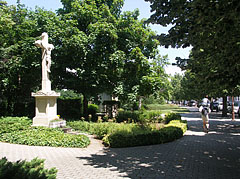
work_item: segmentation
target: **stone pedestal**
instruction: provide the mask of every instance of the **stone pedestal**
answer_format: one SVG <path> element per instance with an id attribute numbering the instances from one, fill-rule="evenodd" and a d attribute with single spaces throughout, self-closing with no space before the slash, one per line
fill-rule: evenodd
<path id="1" fill-rule="evenodd" d="M 32 93 L 32 96 L 35 97 L 35 115 L 36 115 L 33 119 L 33 126 L 42 126 L 49 127 L 50 121 L 54 120 L 55 119 L 59 119 L 59 117 L 57 115 L 57 100 L 56 100 L 60 95 L 60 93 L 56 93 L 55 91 L 43 92 L 44 91 L 39 91 L 36 93 Z"/>

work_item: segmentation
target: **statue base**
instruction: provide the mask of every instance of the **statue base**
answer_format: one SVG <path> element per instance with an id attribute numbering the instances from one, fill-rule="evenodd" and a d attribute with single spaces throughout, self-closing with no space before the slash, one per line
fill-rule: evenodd
<path id="1" fill-rule="evenodd" d="M 32 93 L 32 96 L 35 97 L 35 115 L 36 115 L 33 119 L 33 125 L 31 126 L 41 126 L 50 127 L 50 122 L 53 120 L 59 119 L 59 117 L 57 115 L 57 100 L 56 100 L 60 95 L 61 94 L 54 91 L 42 92 L 44 91 L 39 91 L 36 93 Z"/>

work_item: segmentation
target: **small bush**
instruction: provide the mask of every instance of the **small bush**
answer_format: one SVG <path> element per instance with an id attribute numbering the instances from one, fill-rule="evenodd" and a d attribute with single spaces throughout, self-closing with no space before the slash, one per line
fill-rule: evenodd
<path id="1" fill-rule="evenodd" d="M 187 130 L 187 121 L 183 120 L 173 120 L 168 123 L 170 124 L 164 125 L 167 127 L 172 126 L 177 127 L 182 129 L 182 130 L 184 134 Z"/>
<path id="2" fill-rule="evenodd" d="M 6 158 L 2 158 L 0 161 L 0 178 L 11 179 L 21 178 L 28 179 L 56 179 L 57 169 L 53 168 L 49 169 L 44 169 L 44 160 L 36 158 L 28 162 L 24 160 L 22 161 L 13 162 L 9 162 Z"/>
<path id="3" fill-rule="evenodd" d="M 141 116 L 141 118 L 143 118 L 148 121 L 151 122 L 161 122 L 163 120 L 162 113 L 161 111 L 145 111 Z"/>
<path id="4" fill-rule="evenodd" d="M 94 104 L 89 104 L 88 107 L 88 113 L 92 115 L 95 115 L 98 111 L 99 113 L 99 109 L 98 105 Z"/>
<path id="5" fill-rule="evenodd" d="M 90 134 L 91 123 L 89 122 L 87 122 L 83 120 L 81 121 L 68 121 L 67 124 L 68 126 L 75 130 L 86 132 L 89 132 Z"/>
<path id="6" fill-rule="evenodd" d="M 122 122 L 126 121 L 131 122 L 137 122 L 139 121 L 141 112 L 135 111 L 131 112 L 133 111 L 119 111 L 119 112 L 116 118 L 117 122 Z"/>
<path id="7" fill-rule="evenodd" d="M 175 120 L 181 120 L 181 115 L 176 113 L 170 113 L 166 114 L 164 121 L 167 125 L 170 121 Z"/>

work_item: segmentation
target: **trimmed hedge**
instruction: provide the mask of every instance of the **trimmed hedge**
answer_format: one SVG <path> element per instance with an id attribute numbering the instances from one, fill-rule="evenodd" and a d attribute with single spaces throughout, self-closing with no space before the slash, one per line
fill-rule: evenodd
<path id="1" fill-rule="evenodd" d="M 68 125 L 72 127 L 73 129 L 83 131 L 88 131 L 89 133 L 97 135 L 98 138 L 103 140 L 104 144 L 111 147 L 128 147 L 146 145 L 159 144 L 172 141 L 177 139 L 183 136 L 187 129 L 187 125 L 186 121 L 178 120 L 172 120 L 163 128 L 157 129 L 155 125 L 139 125 L 135 123 L 112 123 L 106 122 L 100 123 L 96 123 L 81 121 L 76 121 L 68 122 Z"/>
<path id="2" fill-rule="evenodd" d="M 175 120 L 181 120 L 181 115 L 176 113 L 167 113 L 164 119 L 164 121 L 167 125 L 170 121 Z"/>
<path id="3" fill-rule="evenodd" d="M 155 130 L 146 132 L 138 133 L 122 131 L 121 130 L 107 135 L 103 138 L 103 142 L 108 146 L 115 148 L 120 147 L 129 147 L 147 145 L 159 144 L 173 141 L 182 137 L 185 131 L 186 131 L 187 125 L 186 123 L 178 120 L 175 120 L 175 121 L 171 123 L 171 121 L 166 127 L 162 128 L 159 130 Z"/>
<path id="4" fill-rule="evenodd" d="M 30 161 L 31 162 L 24 161 L 26 160 L 20 161 L 20 160 L 16 162 L 9 162 L 6 158 L 2 158 L 0 161 L 0 178 L 9 179 L 15 179 L 19 178 L 26 179 L 54 179 L 56 178 L 57 170 L 56 168 L 52 168 L 48 170 L 49 169 L 44 169 L 44 161 L 45 160 L 36 158 Z"/>
<path id="5" fill-rule="evenodd" d="M 116 131 L 117 131 L 121 130 L 129 132 L 133 131 L 136 132 L 143 131 L 143 127 L 138 125 L 134 123 L 124 124 L 126 123 L 117 123 L 107 122 L 97 123 L 82 121 L 72 121 L 67 123 L 69 126 L 75 130 L 86 132 L 88 132 L 97 136 L 97 138 L 101 139 L 108 134 L 113 133 Z M 152 129 L 150 128 L 144 127 L 145 131 L 148 131 Z"/>
<path id="6" fill-rule="evenodd" d="M 140 118 L 141 112 L 135 111 L 119 111 L 119 112 L 116 118 L 117 122 L 122 122 L 126 121 L 131 122 L 138 122 Z"/>
<path id="7" fill-rule="evenodd" d="M 63 99 L 59 98 L 58 100 L 57 98 L 57 114 L 64 118 L 76 119 L 80 118 L 83 114 L 82 113 L 82 99 Z"/>

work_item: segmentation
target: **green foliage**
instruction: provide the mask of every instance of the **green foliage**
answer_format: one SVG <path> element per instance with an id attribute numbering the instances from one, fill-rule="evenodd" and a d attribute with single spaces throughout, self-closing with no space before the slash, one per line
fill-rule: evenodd
<path id="1" fill-rule="evenodd" d="M 19 3 L 18 7 L 5 5 L 0 8 L 0 72 L 0 115 L 7 116 L 13 115 L 25 108 L 17 109 L 19 103 L 27 103 L 31 100 L 30 92 L 39 90 L 41 82 L 41 50 L 37 48 L 33 45 L 34 41 L 38 39 L 42 32 L 47 32 L 49 35 L 49 43 L 53 44 L 55 48 L 51 55 L 52 59 L 51 78 L 53 89 L 70 89 L 84 96 L 86 101 L 103 92 L 116 93 L 120 99 L 133 104 L 137 102 L 141 96 L 146 96 L 152 93 L 161 90 L 161 94 L 165 95 L 166 91 L 167 78 L 164 72 L 162 64 L 164 64 L 165 58 L 158 56 L 158 49 L 159 41 L 154 38 L 156 35 L 143 20 L 138 20 L 139 11 L 121 13 L 121 9 L 123 5 L 123 0 L 81 0 L 62 0 L 63 8 L 59 9 L 56 13 L 39 8 L 31 11 Z M 69 94 L 70 92 L 66 95 L 63 93 L 61 98 L 75 97 L 74 94 Z M 87 105 L 84 105 L 84 116 L 88 116 L 87 109 Z M 150 58 L 153 63 L 148 62 Z"/>
<path id="2" fill-rule="evenodd" d="M 83 131 L 87 131 L 92 134 L 94 134 L 100 139 L 102 139 L 105 144 L 111 147 L 127 147 L 134 146 L 147 145 L 158 144 L 175 140 L 183 136 L 183 134 L 187 129 L 187 124 L 185 121 L 177 120 L 172 120 L 163 128 L 158 128 L 154 125 L 141 125 L 134 123 L 109 123 L 105 122 L 101 123 L 96 123 L 81 121 L 76 121 L 68 122 L 68 125 L 72 127 L 73 129 Z"/>
<path id="3" fill-rule="evenodd" d="M 54 179 L 56 178 L 57 170 L 56 168 L 46 169 L 44 169 L 44 160 L 42 159 L 35 158 L 29 162 L 25 160 L 22 161 L 20 160 L 16 162 L 11 162 L 6 159 L 7 158 L 2 158 L 0 161 L 0 178 L 14 179 L 18 178 L 31 179 Z"/>
<path id="4" fill-rule="evenodd" d="M 176 113 L 170 113 L 166 114 L 166 115 L 164 119 L 164 121 L 167 125 L 170 121 L 175 120 L 181 120 L 181 115 Z"/>
<path id="5" fill-rule="evenodd" d="M 164 126 L 168 127 L 171 126 L 181 128 L 184 134 L 187 130 L 187 121 L 185 120 L 172 120 L 166 125 Z"/>
<path id="6" fill-rule="evenodd" d="M 162 26 L 172 25 L 167 34 L 161 34 L 158 39 L 160 40 L 162 45 L 175 47 L 177 48 L 182 47 L 184 48 L 190 46 L 193 48 L 189 59 L 176 58 L 178 66 L 185 70 L 187 69 L 189 74 L 188 79 L 189 81 L 184 88 L 184 92 L 187 87 L 186 94 L 195 97 L 199 95 L 203 98 L 207 94 L 213 97 L 239 95 L 239 88 L 238 88 L 240 81 L 238 74 L 240 67 L 238 58 L 240 53 L 239 39 L 235 37 L 240 33 L 240 26 L 238 22 L 240 21 L 239 10 L 239 0 L 206 1 L 198 0 L 184 1 L 168 0 L 170 1 L 160 0 L 144 0 L 150 2 L 153 13 L 148 22 L 164 25 Z"/>
<path id="7" fill-rule="evenodd" d="M 82 95 L 80 94 L 75 93 L 73 90 L 63 90 L 59 91 L 56 91 L 61 93 L 61 96 L 58 98 L 63 100 L 70 99 L 82 99 Z"/>
<path id="8" fill-rule="evenodd" d="M 159 111 L 151 110 L 153 111 L 147 110 L 149 111 L 144 111 L 142 115 L 141 114 L 141 118 L 142 118 L 147 121 L 150 122 L 161 122 L 163 119 L 162 114 L 164 114 L 160 111 Z"/>
<path id="9" fill-rule="evenodd" d="M 169 126 L 167 126 L 158 130 L 147 131 L 131 132 L 120 130 L 110 134 L 106 135 L 103 139 L 104 143 L 109 146 L 112 147 L 129 147 L 145 145 L 161 144 L 162 143 L 170 142 L 182 137 L 184 132 L 186 132 L 182 129 L 186 129 L 187 124 L 179 122 L 170 123 Z"/>
<path id="10" fill-rule="evenodd" d="M 94 115 L 98 112 L 99 112 L 99 108 L 98 105 L 94 104 L 89 104 L 88 106 L 88 110 L 89 114 Z"/>
<path id="11" fill-rule="evenodd" d="M 82 148 L 87 146 L 91 143 L 88 137 L 84 135 L 80 135 L 64 134 L 62 130 L 58 129 L 39 127 L 35 128 L 32 128 L 27 130 L 17 131 L 9 133 L 3 133 L 0 140 L 3 142 L 7 142 L 11 143 L 38 146 L 43 146 L 62 147 L 80 147 Z"/>
<path id="12" fill-rule="evenodd" d="M 148 96 L 150 97 L 144 98 L 143 103 L 144 105 L 153 104 L 164 104 L 165 102 L 165 101 L 164 97 L 156 97 L 153 95 Z"/>
<path id="13" fill-rule="evenodd" d="M 54 128 L 35 127 L 31 127 L 32 122 L 33 121 L 25 117 L 20 118 L 16 117 L 8 117 L 6 118 L 1 118 L 0 121 L 0 141 L 5 142 L 28 145 L 41 146 L 67 147 L 85 147 L 89 145 L 90 141 L 88 137 L 83 135 L 76 135 L 66 134 L 60 129 Z"/>
<path id="14" fill-rule="evenodd" d="M 1 135 L 1 134 L 8 133 L 13 133 L 11 132 L 26 130 L 30 128 L 32 123 L 32 120 L 26 117 L 7 117 L 5 118 L 0 118 L 0 137 Z"/>
<path id="15" fill-rule="evenodd" d="M 91 122 L 87 122 L 83 120 L 81 121 L 68 121 L 67 123 L 68 127 L 69 125 L 72 129 L 85 132 L 91 133 L 92 124 Z"/>
<path id="16" fill-rule="evenodd" d="M 170 89 L 171 96 L 171 100 L 176 101 L 186 100 L 186 96 L 183 95 L 187 95 L 187 93 L 184 93 L 184 89 L 182 88 L 182 84 L 183 76 L 179 74 L 175 74 L 172 78 L 171 76 L 171 91 Z M 189 98 L 194 99 L 196 98 L 192 98 L 191 97 Z M 189 89 L 191 89 L 190 87 Z"/>
<path id="17" fill-rule="evenodd" d="M 140 131 L 144 131 L 143 129 L 147 130 L 151 130 L 151 128 L 143 128 L 143 126 L 140 126 L 134 123 L 115 123 L 109 122 L 97 123 L 81 121 L 70 121 L 72 122 L 68 122 L 68 125 L 74 129 L 77 130 L 92 133 L 90 134 L 94 134 L 100 139 L 101 139 L 108 134 L 113 133 L 120 130 L 123 131 L 135 132 Z"/>
<path id="18" fill-rule="evenodd" d="M 82 104 L 82 99 L 73 99 L 67 98 L 69 99 L 63 99 L 59 98 L 58 100 L 57 98 L 57 114 L 59 114 L 62 118 L 71 119 L 76 119 L 80 118 L 83 114 L 82 110 L 83 110 Z"/>
<path id="19" fill-rule="evenodd" d="M 164 114 L 173 112 L 174 113 L 182 113 L 189 112 L 188 110 L 184 108 L 180 108 L 178 105 L 172 104 L 149 104 L 148 106 L 147 104 L 147 109 L 150 110 L 155 110 L 160 111 Z"/>
<path id="20" fill-rule="evenodd" d="M 125 122 L 123 121 L 128 122 L 138 122 L 140 118 L 141 112 L 137 111 L 119 111 L 117 116 L 116 118 L 117 122 Z"/>

